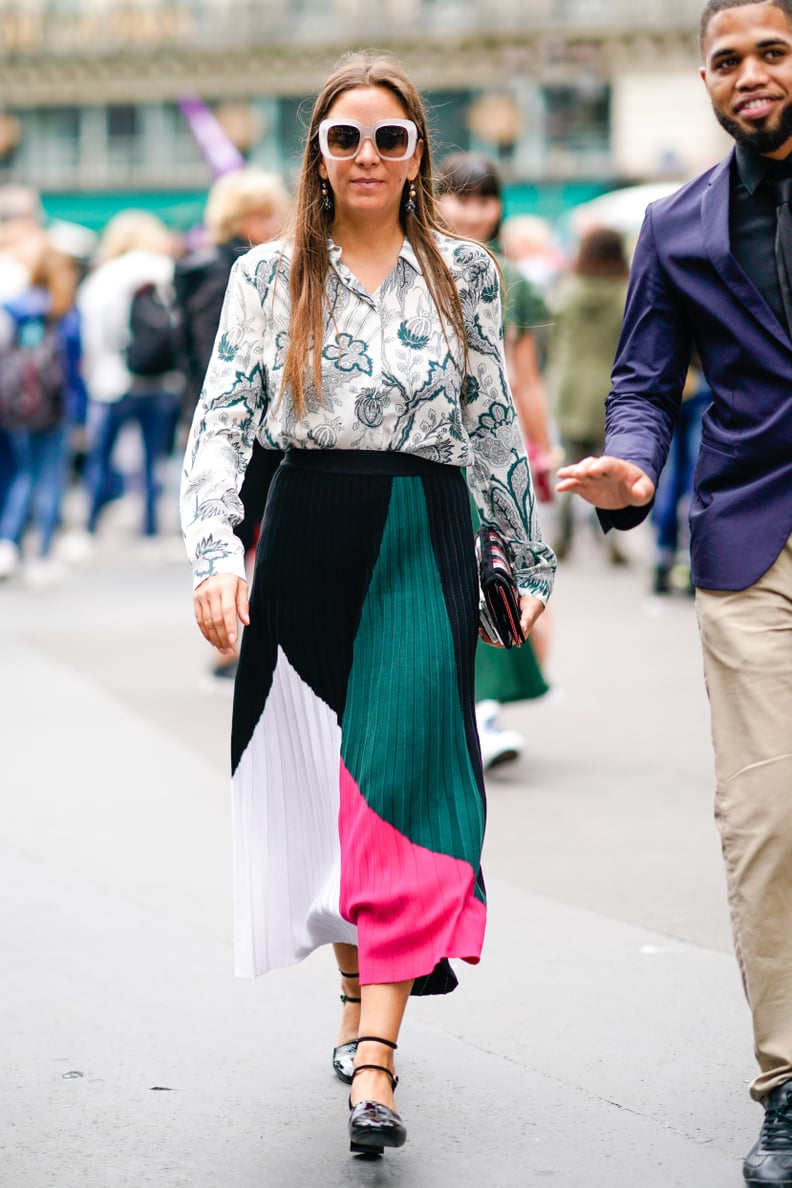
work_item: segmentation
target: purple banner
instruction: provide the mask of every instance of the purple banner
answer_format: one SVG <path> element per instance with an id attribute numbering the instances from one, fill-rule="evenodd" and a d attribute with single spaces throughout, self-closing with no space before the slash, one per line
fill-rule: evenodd
<path id="1" fill-rule="evenodd" d="M 242 168 L 246 163 L 244 157 L 234 145 L 212 112 L 198 96 L 189 95 L 181 98 L 178 105 L 189 127 L 194 139 L 214 177 Z"/>

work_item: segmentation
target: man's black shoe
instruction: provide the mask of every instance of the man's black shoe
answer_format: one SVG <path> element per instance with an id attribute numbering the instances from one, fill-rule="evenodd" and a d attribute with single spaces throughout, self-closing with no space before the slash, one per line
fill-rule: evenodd
<path id="1" fill-rule="evenodd" d="M 777 1188 L 792 1188 L 792 1081 L 787 1081 L 769 1094 L 766 1102 L 765 1119 L 757 1142 L 745 1160 L 743 1170 L 745 1182 L 750 1188 L 773 1185 Z"/>
<path id="2" fill-rule="evenodd" d="M 652 593 L 659 596 L 671 594 L 671 586 L 670 579 L 671 567 L 666 565 L 659 564 L 653 569 Z"/>

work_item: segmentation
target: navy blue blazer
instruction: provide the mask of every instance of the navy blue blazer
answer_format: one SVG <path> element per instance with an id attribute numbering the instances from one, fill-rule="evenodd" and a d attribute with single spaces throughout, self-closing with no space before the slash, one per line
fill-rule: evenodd
<path id="1" fill-rule="evenodd" d="M 623 328 L 612 375 L 612 388 L 607 400 L 605 453 L 635 462 L 656 483 L 666 459 L 677 416 L 692 345 L 697 348 L 714 399 L 704 415 L 701 450 L 695 470 L 691 522 L 692 581 L 706 589 L 740 590 L 749 587 L 774 563 L 792 532 L 792 339 L 729 250 L 729 203 L 732 154 L 723 162 L 648 209 L 633 260 Z M 632 527 L 647 516 L 649 508 L 598 512 L 604 527 Z"/>

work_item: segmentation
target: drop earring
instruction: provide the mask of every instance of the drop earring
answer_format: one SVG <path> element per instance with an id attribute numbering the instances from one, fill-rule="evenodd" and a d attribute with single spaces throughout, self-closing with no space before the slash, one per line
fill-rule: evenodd
<path id="1" fill-rule="evenodd" d="M 415 214 L 417 208 L 415 200 L 416 196 L 416 189 L 414 183 L 410 182 L 409 192 L 407 201 L 405 205 L 405 213 L 409 215 Z"/>
<path id="2" fill-rule="evenodd" d="M 322 180 L 320 189 L 321 195 L 321 203 L 322 211 L 329 214 L 333 208 L 333 204 L 330 192 L 326 182 Z"/>

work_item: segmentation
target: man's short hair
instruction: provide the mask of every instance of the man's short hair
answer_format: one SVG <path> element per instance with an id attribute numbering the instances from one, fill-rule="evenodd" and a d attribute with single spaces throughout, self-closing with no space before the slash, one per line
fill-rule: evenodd
<path id="1" fill-rule="evenodd" d="M 765 3 L 777 7 L 786 15 L 787 19 L 792 27 L 792 0 L 708 0 L 701 17 L 699 32 L 699 44 L 702 50 L 707 30 L 713 17 L 720 12 L 734 8 L 759 3 Z"/>

